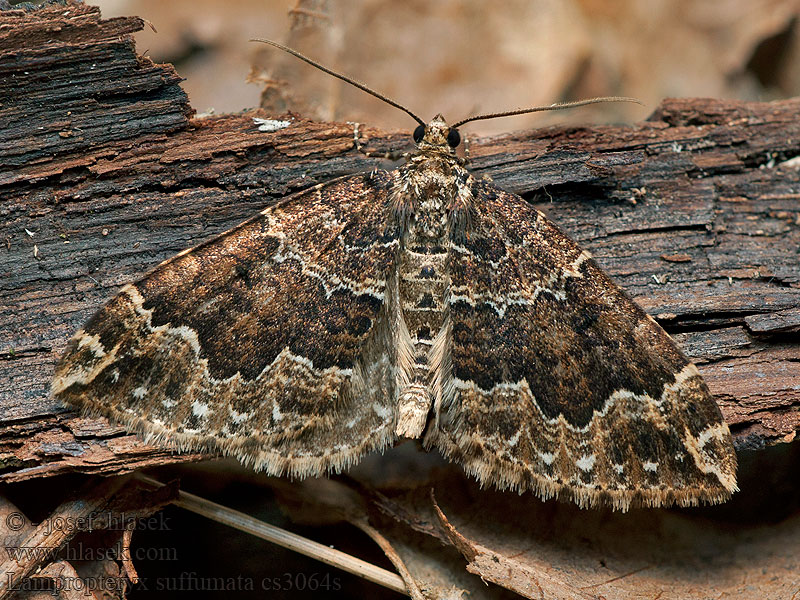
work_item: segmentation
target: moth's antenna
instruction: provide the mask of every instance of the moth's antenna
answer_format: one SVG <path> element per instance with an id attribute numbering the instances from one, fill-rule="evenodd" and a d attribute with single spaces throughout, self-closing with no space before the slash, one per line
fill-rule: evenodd
<path id="1" fill-rule="evenodd" d="M 330 69 L 292 49 L 279 43 L 266 39 L 252 39 L 252 41 L 264 43 L 280 49 L 294 56 L 316 68 L 330 75 L 348 83 L 387 103 L 405 112 L 421 125 L 425 126 L 425 122 L 405 107 L 381 94 L 373 90 L 364 84 Z"/>
<path id="2" fill-rule="evenodd" d="M 576 107 L 591 104 L 609 102 L 630 102 L 640 104 L 644 104 L 637 99 L 626 97 L 598 97 L 589 99 L 571 102 L 559 103 L 544 106 L 540 106 L 503 112 L 486 114 L 467 118 L 452 124 L 450 128 L 456 128 L 466 123 L 479 120 L 483 120 L 551 110 L 558 110 Z"/>

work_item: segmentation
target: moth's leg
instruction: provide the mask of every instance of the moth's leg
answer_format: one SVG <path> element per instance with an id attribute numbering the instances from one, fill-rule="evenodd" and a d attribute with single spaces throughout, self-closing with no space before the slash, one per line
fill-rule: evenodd
<path id="1" fill-rule="evenodd" d="M 354 144 L 357 150 L 358 151 L 368 157 L 382 158 L 385 159 L 395 161 L 408 156 L 407 152 L 396 150 L 383 153 L 379 153 L 364 149 L 364 148 L 360 141 L 359 132 L 360 123 L 353 123 L 354 127 Z"/>

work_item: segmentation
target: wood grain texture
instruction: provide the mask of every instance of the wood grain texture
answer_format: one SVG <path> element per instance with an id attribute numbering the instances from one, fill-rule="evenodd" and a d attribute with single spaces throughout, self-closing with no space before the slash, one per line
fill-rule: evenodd
<path id="1" fill-rule="evenodd" d="M 368 170 L 381 162 L 361 156 L 352 147 L 352 125 L 310 122 L 289 114 L 290 126 L 271 132 L 260 131 L 253 119 L 275 117 L 260 111 L 195 119 L 173 69 L 137 55 L 129 33 L 143 27 L 137 18 L 102 20 L 96 8 L 72 3 L 33 11 L 0 11 L 0 250 L 0 479 L 12 481 L 70 471 L 116 473 L 147 465 L 198 458 L 172 456 L 98 422 L 86 422 L 47 397 L 54 363 L 72 333 L 123 285 L 183 249 L 215 236 L 288 194 L 341 175 Z M 557 127 L 471 141 L 472 172 L 527 198 L 595 256 L 598 263 L 668 330 L 699 367 L 731 427 L 738 447 L 754 449 L 793 438 L 800 427 L 800 255 L 800 98 L 763 104 L 703 99 L 666 99 L 646 121 L 629 126 Z M 410 145 L 408 134 L 361 127 L 370 148 L 378 150 Z"/>

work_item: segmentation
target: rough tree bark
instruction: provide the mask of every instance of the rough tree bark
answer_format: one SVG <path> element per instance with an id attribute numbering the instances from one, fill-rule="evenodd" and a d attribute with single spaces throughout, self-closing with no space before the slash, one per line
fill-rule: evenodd
<path id="1" fill-rule="evenodd" d="M 143 444 L 101 420 L 81 418 L 47 397 L 53 366 L 70 335 L 122 285 L 177 252 L 224 231 L 277 199 L 335 176 L 386 166 L 353 150 L 351 124 L 310 122 L 296 115 L 280 117 L 290 123 L 261 129 L 255 119 L 275 117 L 262 110 L 195 119 L 174 69 L 137 55 L 130 34 L 144 26 L 140 18 L 101 19 L 97 8 L 69 2 L 32 10 L 2 10 L 0 19 L 0 480 L 14 481 L 72 471 L 112 474 L 150 465 L 189 460 Z M 699 99 L 666 99 L 646 121 L 631 126 L 557 127 L 471 141 L 472 171 L 530 200 L 594 254 L 601 266 L 671 333 L 698 364 L 743 450 L 794 439 L 800 420 L 800 99 L 763 103 Z M 361 128 L 372 149 L 409 145 L 407 134 Z"/>

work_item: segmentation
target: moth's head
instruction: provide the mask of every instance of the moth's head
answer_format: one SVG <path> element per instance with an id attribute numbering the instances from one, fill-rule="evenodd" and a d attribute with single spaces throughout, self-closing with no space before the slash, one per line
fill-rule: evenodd
<path id="1" fill-rule="evenodd" d="M 460 144 L 461 138 L 457 129 L 448 125 L 441 114 L 437 114 L 426 126 L 421 124 L 413 131 L 413 138 L 417 146 L 421 150 L 435 150 L 453 154 L 456 147 Z"/>

